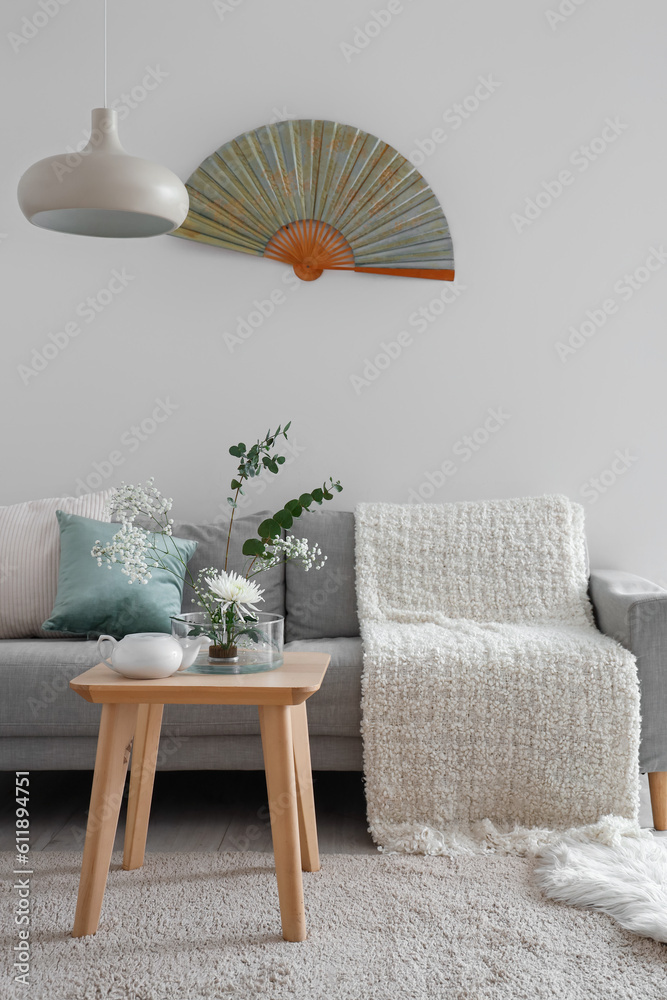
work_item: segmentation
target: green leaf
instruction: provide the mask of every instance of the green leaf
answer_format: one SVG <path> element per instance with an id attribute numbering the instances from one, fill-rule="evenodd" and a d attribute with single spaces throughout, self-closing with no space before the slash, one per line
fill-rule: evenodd
<path id="1" fill-rule="evenodd" d="M 290 512 L 285 509 L 277 511 L 273 516 L 273 520 L 280 524 L 282 528 L 287 530 L 292 526 L 293 518 Z"/>
<path id="2" fill-rule="evenodd" d="M 236 503 L 233 499 L 233 498 L 228 497 L 227 500 L 230 506 L 234 508 L 238 505 Z"/>
<path id="3" fill-rule="evenodd" d="M 289 510 L 294 518 L 299 517 L 303 509 L 301 505 L 298 500 L 294 499 L 289 501 L 284 505 L 285 509 Z"/>
<path id="4" fill-rule="evenodd" d="M 312 495 L 308 493 L 305 493 L 299 496 L 299 502 L 301 506 L 306 508 L 310 506 L 313 501 Z"/>
<path id="5" fill-rule="evenodd" d="M 281 455 L 276 457 L 276 460 L 278 464 L 284 464 L 286 460 L 284 456 Z"/>
<path id="6" fill-rule="evenodd" d="M 283 435 L 285 436 L 291 425 L 291 420 L 288 422 L 283 429 Z"/>
<path id="7" fill-rule="evenodd" d="M 322 490 L 318 488 L 312 491 L 312 495 L 313 499 L 316 503 L 321 504 L 323 499 L 324 494 Z"/>
<path id="8" fill-rule="evenodd" d="M 238 480 L 234 479 L 231 482 L 231 489 L 234 490 L 240 490 L 241 488 L 241 484 Z"/>
<path id="9" fill-rule="evenodd" d="M 242 554 L 248 556 L 262 556 L 264 553 L 265 547 L 263 542 L 258 539 L 253 538 L 245 541 L 242 547 Z"/>
<path id="10" fill-rule="evenodd" d="M 240 445 L 238 446 L 232 446 L 229 448 L 229 452 L 232 456 L 240 458 L 245 454 L 245 447 Z"/>
<path id="11" fill-rule="evenodd" d="M 324 490 L 323 495 L 324 499 L 328 501 L 333 499 L 333 494 L 331 494 L 328 490 Z"/>
<path id="12" fill-rule="evenodd" d="M 271 538 L 280 535 L 281 531 L 281 526 L 275 519 L 270 518 L 262 521 L 258 528 L 258 535 L 262 538 Z"/>

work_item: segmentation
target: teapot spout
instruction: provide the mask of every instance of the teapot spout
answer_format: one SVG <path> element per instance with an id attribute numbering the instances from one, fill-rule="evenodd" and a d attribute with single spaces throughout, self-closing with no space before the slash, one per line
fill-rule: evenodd
<path id="1" fill-rule="evenodd" d="M 186 637 L 174 636 L 182 647 L 183 653 L 183 658 L 179 670 L 184 670 L 193 665 L 202 646 L 207 645 L 210 641 L 207 636 Z"/>

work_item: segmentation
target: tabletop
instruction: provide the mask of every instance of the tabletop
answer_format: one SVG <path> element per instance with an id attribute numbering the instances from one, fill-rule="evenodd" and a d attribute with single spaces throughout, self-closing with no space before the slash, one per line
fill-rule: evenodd
<path id="1" fill-rule="evenodd" d="M 134 680 L 121 676 L 102 662 L 71 680 L 70 687 L 87 701 L 94 703 L 189 704 L 297 705 L 303 702 L 319 689 L 330 661 L 330 654 L 314 652 L 285 652 L 283 665 L 275 670 L 248 674 L 199 674 L 178 672 L 166 678 L 150 680 Z"/>

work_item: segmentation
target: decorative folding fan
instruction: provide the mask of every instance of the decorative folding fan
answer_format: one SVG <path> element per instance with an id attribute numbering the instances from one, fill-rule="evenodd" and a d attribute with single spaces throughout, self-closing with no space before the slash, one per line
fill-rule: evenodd
<path id="1" fill-rule="evenodd" d="M 448 224 L 438 200 L 417 169 L 396 150 L 378 138 L 351 126 L 320 120 L 297 120 L 268 125 L 236 137 L 209 156 L 189 178 L 190 211 L 184 223 L 172 235 L 290 263 L 301 280 L 314 280 L 328 269 L 450 280 L 454 279 L 453 249 Z"/>

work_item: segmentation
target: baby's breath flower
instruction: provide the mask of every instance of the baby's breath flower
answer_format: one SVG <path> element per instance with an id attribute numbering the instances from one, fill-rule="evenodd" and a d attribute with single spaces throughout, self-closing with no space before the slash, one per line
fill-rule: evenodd
<path id="1" fill-rule="evenodd" d="M 164 497 L 154 486 L 154 478 L 152 477 L 143 485 L 136 485 L 121 483 L 120 487 L 115 488 L 106 506 L 106 513 L 112 519 L 118 520 L 123 524 L 133 524 L 137 517 L 142 516 L 155 521 L 160 532 L 171 535 L 172 531 L 173 520 L 166 516 L 173 506 L 173 499 Z"/>
<path id="2" fill-rule="evenodd" d="M 311 546 L 306 538 L 299 539 L 294 536 L 288 535 L 284 538 L 279 537 L 274 539 L 271 544 L 272 551 L 263 562 L 262 569 L 268 569 L 284 560 L 300 562 L 306 572 L 312 568 L 319 569 L 323 567 L 327 557 L 322 555 L 321 549 L 316 543 Z"/>
<path id="3" fill-rule="evenodd" d="M 123 522 L 119 531 L 113 536 L 109 542 L 103 545 L 97 540 L 90 554 L 96 559 L 99 567 L 105 562 L 110 570 L 112 563 L 121 562 L 121 572 L 129 577 L 129 583 L 147 583 L 151 576 L 150 569 L 158 567 L 158 563 L 149 555 L 153 548 L 147 531 L 128 522 Z"/>

